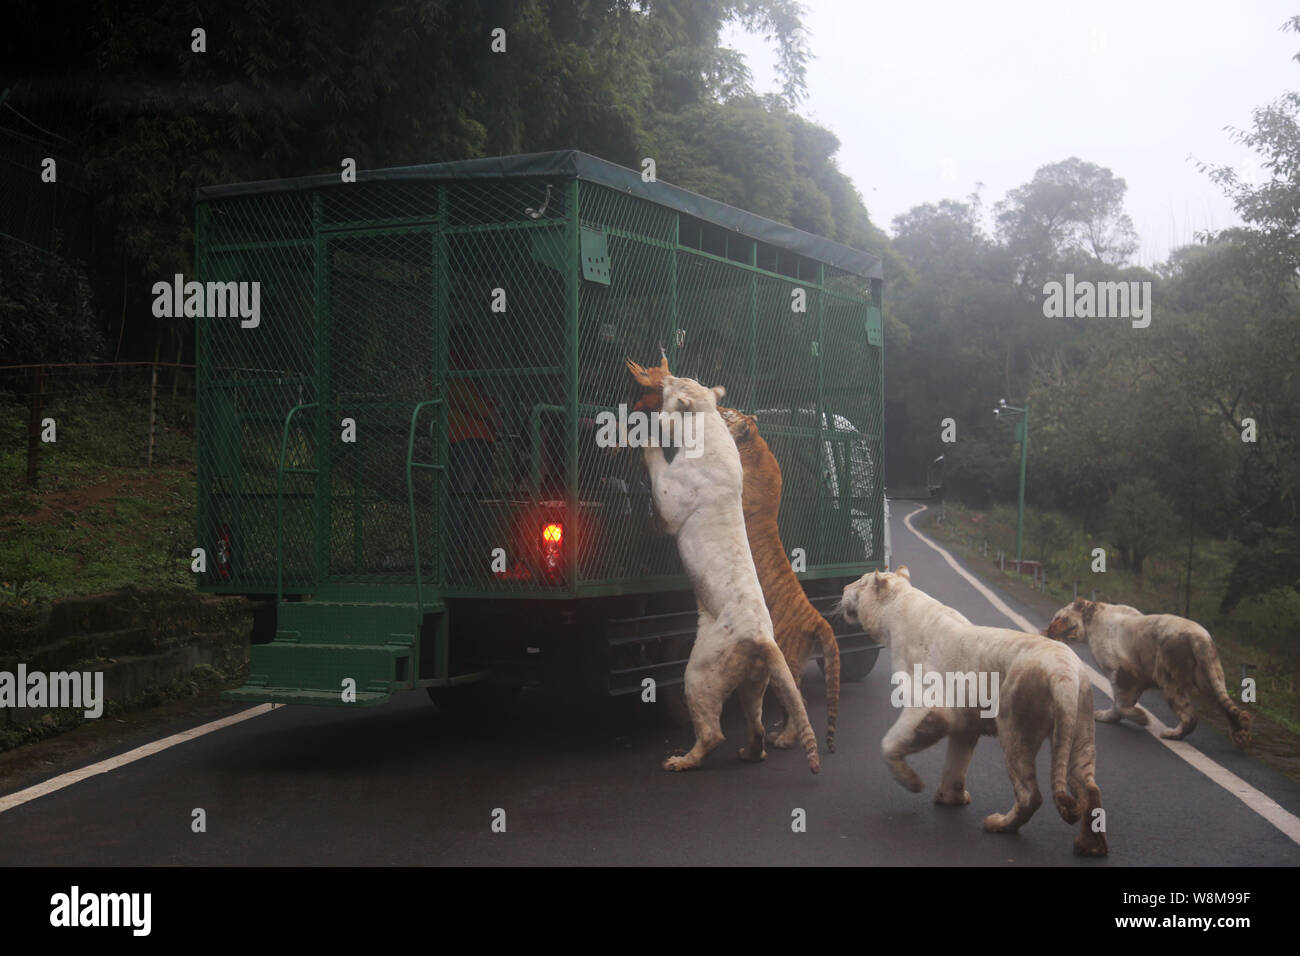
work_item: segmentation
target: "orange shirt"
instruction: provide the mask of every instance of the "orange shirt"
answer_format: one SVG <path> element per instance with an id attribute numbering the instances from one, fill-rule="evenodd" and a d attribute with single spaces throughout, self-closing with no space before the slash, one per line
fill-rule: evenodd
<path id="1" fill-rule="evenodd" d="M 446 392 L 447 398 L 448 441 L 452 443 L 469 439 L 478 439 L 494 442 L 494 433 L 491 421 L 494 416 L 494 407 L 476 383 L 467 379 L 451 379 L 448 384 Z"/>

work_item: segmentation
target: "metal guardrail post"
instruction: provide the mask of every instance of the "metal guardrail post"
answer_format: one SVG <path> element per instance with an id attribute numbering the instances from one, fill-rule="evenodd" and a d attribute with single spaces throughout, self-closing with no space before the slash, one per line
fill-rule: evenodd
<path id="1" fill-rule="evenodd" d="M 41 402 L 45 368 L 38 365 L 34 371 L 30 400 L 26 470 L 26 481 L 28 486 L 35 487 L 38 482 L 40 450 L 41 412 Z"/>

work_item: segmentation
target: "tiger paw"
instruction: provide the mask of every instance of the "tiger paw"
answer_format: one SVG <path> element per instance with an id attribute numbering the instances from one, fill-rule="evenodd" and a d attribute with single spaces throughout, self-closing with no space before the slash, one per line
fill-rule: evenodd
<path id="1" fill-rule="evenodd" d="M 685 771 L 693 768 L 696 764 L 691 761 L 684 755 L 674 755 L 665 759 L 662 764 L 662 768 L 666 770 L 677 772 Z"/>
<path id="2" fill-rule="evenodd" d="M 1072 794 L 1067 791 L 1054 793 L 1053 799 L 1060 815 L 1065 822 L 1071 824 L 1075 823 L 1081 818 L 1077 803 Z"/>
<path id="3" fill-rule="evenodd" d="M 1081 836 L 1076 838 L 1074 842 L 1074 851 L 1075 855 L 1090 857 L 1103 857 L 1108 855 L 1108 846 L 1104 836 L 1096 834 L 1086 839 Z"/>
<path id="4" fill-rule="evenodd" d="M 997 833 L 1012 833 L 1016 831 L 1017 827 L 1011 825 L 1013 814 L 990 814 L 983 820 L 983 828 L 986 832 Z"/>
<path id="5" fill-rule="evenodd" d="M 779 732 L 769 733 L 767 736 L 767 744 L 777 749 L 789 749 L 793 747 L 797 740 L 797 735 L 791 730 L 784 729 Z"/>
<path id="6" fill-rule="evenodd" d="M 934 801 L 936 805 L 957 806 L 963 806 L 968 805 L 971 801 L 971 797 L 968 791 L 963 788 L 960 792 L 941 790 L 936 793 Z"/>

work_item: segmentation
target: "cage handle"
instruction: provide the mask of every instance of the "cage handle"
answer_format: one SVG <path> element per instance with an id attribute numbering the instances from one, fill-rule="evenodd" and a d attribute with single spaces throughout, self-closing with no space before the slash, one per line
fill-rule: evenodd
<path id="1" fill-rule="evenodd" d="M 418 620 L 423 620 L 423 609 L 421 559 L 418 537 L 418 525 L 415 504 L 412 469 L 416 467 L 437 471 L 444 470 L 441 464 L 418 462 L 413 461 L 415 434 L 420 413 L 426 406 L 443 404 L 442 399 L 432 399 L 418 402 L 412 410 L 408 434 L 408 443 L 406 459 L 406 475 L 415 573 Z"/>
<path id="2" fill-rule="evenodd" d="M 277 472 L 276 523 L 277 591 L 277 605 L 283 601 L 282 581 L 283 577 L 283 480 L 285 472 L 285 460 L 289 428 L 293 417 L 298 411 L 319 406 L 317 402 L 295 405 L 286 416 L 282 429 L 282 437 Z M 294 473 L 315 473 L 317 469 L 293 469 Z"/>

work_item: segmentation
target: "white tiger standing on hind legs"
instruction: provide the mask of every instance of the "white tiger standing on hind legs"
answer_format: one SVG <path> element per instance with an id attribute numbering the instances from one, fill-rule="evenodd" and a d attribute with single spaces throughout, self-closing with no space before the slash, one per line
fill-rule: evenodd
<path id="1" fill-rule="evenodd" d="M 694 589 L 699 615 L 697 634 L 685 671 L 684 692 L 697 739 L 688 754 L 666 758 L 663 769 L 678 771 L 696 768 L 707 754 L 724 740 L 720 719 L 725 699 L 738 690 L 750 737 L 739 753 L 741 760 L 765 760 L 762 702 L 769 681 L 795 726 L 813 773 L 820 771 L 816 737 L 786 661 L 777 643 L 748 543 L 742 507 L 743 473 L 739 452 L 725 422 L 717 412 L 717 400 L 726 393 L 722 387 L 707 389 L 691 378 L 664 377 L 662 415 L 694 415 L 696 447 L 680 449 L 669 463 L 661 446 L 647 445 L 645 453 L 656 509 L 668 532 L 676 538 L 680 557 Z"/>
<path id="2" fill-rule="evenodd" d="M 925 784 L 904 759 L 948 737 L 948 748 L 935 803 L 962 807 L 971 801 L 965 786 L 968 768 L 980 735 L 995 734 L 1001 743 L 1016 802 L 1008 813 L 987 815 L 982 825 L 987 832 L 1014 833 L 1031 818 L 1043 801 L 1036 777 L 1036 755 L 1044 739 L 1050 739 L 1052 797 L 1059 813 L 1067 823 L 1082 822 L 1073 851 L 1082 856 L 1105 856 L 1109 851 L 1102 827 L 1101 794 L 1095 780 L 1095 749 L 1092 687 L 1077 656 L 1062 644 L 1010 629 L 976 626 L 958 612 L 912 586 L 906 567 L 894 572 L 870 572 L 844 589 L 839 613 L 891 647 L 893 672 L 911 676 L 915 669 L 944 675 L 985 674 L 998 680 L 996 717 L 981 717 L 979 702 L 969 701 L 969 706 L 905 706 L 882 741 L 882 753 L 896 780 L 911 792 L 920 792 Z"/>

